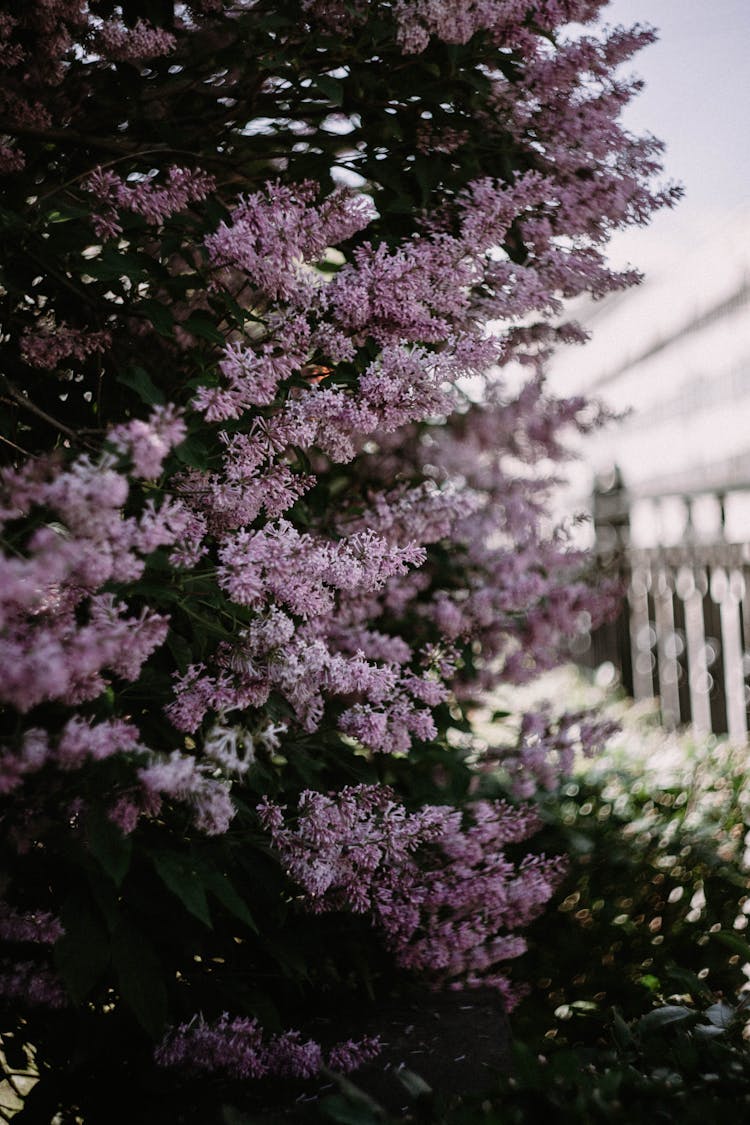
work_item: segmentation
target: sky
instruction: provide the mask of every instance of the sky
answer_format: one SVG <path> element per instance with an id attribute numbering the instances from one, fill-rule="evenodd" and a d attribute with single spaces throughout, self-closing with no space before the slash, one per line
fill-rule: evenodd
<path id="1" fill-rule="evenodd" d="M 723 219 L 750 204 L 750 0 L 613 0 L 605 11 L 607 23 L 646 23 L 658 28 L 659 41 L 636 56 L 630 68 L 645 81 L 645 88 L 623 113 L 626 124 L 636 132 L 649 131 L 666 142 L 665 166 L 668 176 L 683 182 L 686 197 L 674 211 L 656 217 L 648 232 L 638 231 L 622 240 L 622 244 L 650 260 L 659 254 L 659 243 L 677 243 L 704 229 L 707 223 Z"/>
<path id="2" fill-rule="evenodd" d="M 701 477 L 716 460 L 750 456 L 750 304 L 745 306 L 618 376 L 620 369 L 739 290 L 750 276 L 750 0 L 612 0 L 605 13 L 608 24 L 646 23 L 659 28 L 659 41 L 636 55 L 627 69 L 644 79 L 645 87 L 623 113 L 625 124 L 636 133 L 651 132 L 666 142 L 665 177 L 683 182 L 686 196 L 674 209 L 657 214 L 648 226 L 619 233 L 612 240 L 610 257 L 615 265 L 635 264 L 645 274 L 642 286 L 598 303 L 579 301 L 570 310 L 593 334 L 584 348 L 562 348 L 550 366 L 552 388 L 562 394 L 594 389 L 617 410 L 631 411 L 627 421 L 583 445 L 589 468 L 574 473 L 574 491 L 581 500 L 591 486 L 592 473 L 616 459 L 631 486 L 648 486 L 649 480 L 681 473 Z"/>

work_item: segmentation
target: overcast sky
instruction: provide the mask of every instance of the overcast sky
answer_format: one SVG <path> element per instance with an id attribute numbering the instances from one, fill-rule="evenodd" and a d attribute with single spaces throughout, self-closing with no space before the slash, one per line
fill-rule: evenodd
<path id="1" fill-rule="evenodd" d="M 666 142 L 665 166 L 668 175 L 683 182 L 687 194 L 673 213 L 657 216 L 649 230 L 621 236 L 618 249 L 646 266 L 659 257 L 661 242 L 672 244 L 705 230 L 707 224 L 718 221 L 750 205 L 750 0 L 613 0 L 605 11 L 607 23 L 647 23 L 659 29 L 659 42 L 639 53 L 630 68 L 645 79 L 646 87 L 625 112 L 625 120 L 635 132 L 650 131 Z"/>
<path id="2" fill-rule="evenodd" d="M 627 356 L 715 304 L 737 288 L 750 271 L 750 21 L 750 0 L 613 0 L 605 11 L 608 24 L 648 23 L 658 28 L 659 41 L 636 55 L 629 67 L 645 81 L 645 87 L 624 112 L 624 121 L 635 133 L 651 132 L 665 141 L 665 177 L 682 181 L 686 194 L 674 209 L 657 213 L 648 226 L 617 233 L 611 245 L 611 258 L 617 265 L 634 264 L 646 274 L 641 288 L 594 305 L 584 302 L 573 309 L 593 330 L 592 342 L 582 349 L 562 349 L 551 368 L 559 391 L 583 390 Z M 643 394 L 621 387 L 617 405 L 638 407 Z M 726 363 L 737 342 L 726 338 L 718 349 Z"/>
<path id="3" fill-rule="evenodd" d="M 632 410 L 629 421 L 583 443 L 587 463 L 573 472 L 574 489 L 584 496 L 589 491 L 591 470 L 616 460 L 630 485 L 674 471 L 705 472 L 703 467 L 729 456 L 750 455 L 750 324 L 746 305 L 737 312 L 602 386 L 603 378 L 738 290 L 750 273 L 750 0 L 612 0 L 605 17 L 609 24 L 647 23 L 658 28 L 660 40 L 634 57 L 629 69 L 644 79 L 646 87 L 625 111 L 624 121 L 635 133 L 650 132 L 666 141 L 665 175 L 684 184 L 686 196 L 673 210 L 659 213 L 647 227 L 619 233 L 611 244 L 611 258 L 618 266 L 629 262 L 645 272 L 642 286 L 598 303 L 581 301 L 571 309 L 592 331 L 592 340 L 584 348 L 562 348 L 551 364 L 551 385 L 561 394 L 593 388 L 619 410 Z"/>

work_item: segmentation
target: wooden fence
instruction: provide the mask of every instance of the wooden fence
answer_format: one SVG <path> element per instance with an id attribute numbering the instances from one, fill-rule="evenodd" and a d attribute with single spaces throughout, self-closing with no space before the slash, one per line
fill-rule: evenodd
<path id="1" fill-rule="evenodd" d="M 603 574 L 620 577 L 625 590 L 620 618 L 577 640 L 577 660 L 593 668 L 609 661 L 617 670 L 625 690 L 637 700 L 658 699 L 663 723 L 668 729 L 690 723 L 699 732 L 727 733 L 735 741 L 746 741 L 750 722 L 750 542 L 730 542 L 726 539 L 724 518 L 726 490 L 713 493 L 720 518 L 718 535 L 710 542 L 701 541 L 692 525 L 691 512 L 698 492 L 679 495 L 687 514 L 681 540 L 668 546 L 632 547 L 630 540 L 631 501 L 617 476 L 608 489 L 594 493 L 594 516 L 599 564 Z"/>

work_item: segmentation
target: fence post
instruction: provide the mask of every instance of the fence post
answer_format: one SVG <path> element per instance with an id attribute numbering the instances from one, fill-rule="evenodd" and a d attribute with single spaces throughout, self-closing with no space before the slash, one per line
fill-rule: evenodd
<path id="1" fill-rule="evenodd" d="M 597 475 L 594 482 L 592 498 L 592 509 L 595 538 L 595 551 L 602 576 L 624 583 L 629 581 L 628 551 L 630 543 L 630 507 L 628 494 L 619 467 L 614 465 L 610 472 Z M 593 632 L 591 637 L 590 662 L 595 667 L 609 660 L 618 671 L 622 685 L 630 696 L 633 692 L 633 674 L 630 635 L 630 619 L 627 595 L 623 592 L 622 603 L 617 618 L 602 625 Z"/>

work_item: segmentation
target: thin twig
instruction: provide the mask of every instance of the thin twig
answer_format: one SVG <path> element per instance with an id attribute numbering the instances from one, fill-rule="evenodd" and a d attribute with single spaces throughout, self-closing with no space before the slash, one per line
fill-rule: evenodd
<path id="1" fill-rule="evenodd" d="M 0 441 L 1 441 L 25 456 L 32 458 L 35 456 L 29 451 L 24 449 L 9 439 L 2 435 L 0 435 Z"/>
<path id="2" fill-rule="evenodd" d="M 72 429 L 59 420 L 55 418 L 39 407 L 28 398 L 4 375 L 0 374 L 0 386 L 15 404 L 20 406 L 41 419 L 75 442 L 79 441 L 79 435 Z"/>

